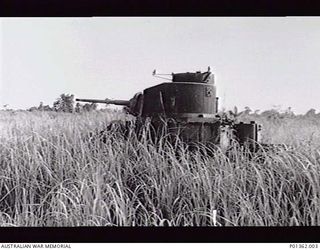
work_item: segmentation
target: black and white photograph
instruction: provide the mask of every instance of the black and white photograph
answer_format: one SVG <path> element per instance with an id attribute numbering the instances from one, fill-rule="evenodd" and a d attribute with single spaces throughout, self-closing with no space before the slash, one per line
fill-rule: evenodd
<path id="1" fill-rule="evenodd" d="M 320 17 L 136 17 L 46 18 L 1 18 L 0 119 L 0 227 L 252 227 L 320 226 Z"/>

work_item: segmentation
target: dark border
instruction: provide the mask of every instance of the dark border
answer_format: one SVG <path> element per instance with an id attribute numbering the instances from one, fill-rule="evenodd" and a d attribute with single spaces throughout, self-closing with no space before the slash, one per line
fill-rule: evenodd
<path id="1" fill-rule="evenodd" d="M 158 0 L 103 0 L 99 1 L 81 0 L 68 1 L 58 0 L 1 0 L 0 5 L 0 15 L 6 17 L 81 17 L 104 16 L 318 16 L 320 12 L 320 2 L 307 0 L 303 1 L 294 1 L 248 0 L 244 1 L 234 0 Z M 0 242 L 19 242 L 24 243 L 33 242 L 46 243 L 50 242 L 91 243 L 111 243 L 115 242 L 126 243 L 136 243 L 140 242 L 149 243 L 179 242 L 196 243 L 275 243 L 285 243 L 320 242 L 320 227 L 219 227 L 215 228 L 199 227 L 178 228 L 148 227 L 117 227 L 113 228 L 107 227 L 85 227 L 69 228 L 63 227 L 49 228 L 27 227 L 13 228 L 1 227 L 0 232 Z"/>
<path id="2" fill-rule="evenodd" d="M 320 5 L 319 1 L 305 0 L 303 1 L 285 0 L 227 0 L 135 0 L 64 0 L 0 0 L 0 16 L 31 17 L 77 17 L 108 16 L 304 16 L 316 16 L 320 14 Z"/>
<path id="3" fill-rule="evenodd" d="M 33 242 L 38 243 L 48 243 L 52 242 L 67 243 L 161 243 L 300 243 L 307 242 L 309 243 L 320 242 L 320 227 L 80 227 L 68 228 L 64 227 L 46 228 L 36 227 L 6 228 L 2 227 L 0 230 L 0 243 L 29 243 Z"/>

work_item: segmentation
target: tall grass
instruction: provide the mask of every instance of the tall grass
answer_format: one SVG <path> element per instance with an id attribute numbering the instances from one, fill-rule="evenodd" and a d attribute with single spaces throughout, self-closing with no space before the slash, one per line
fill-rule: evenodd
<path id="1" fill-rule="evenodd" d="M 114 133 L 107 133 L 105 143 L 94 139 L 91 132 L 103 130 L 112 119 L 123 119 L 122 115 L 115 113 L 94 112 L 83 114 L 60 114 L 48 112 L 31 113 L 23 112 L 13 113 L 1 112 L 0 121 L 0 226 L 7 226 L 191 226 L 258 226 L 320 225 L 320 142 L 318 138 L 320 131 L 317 121 L 299 119 L 285 120 L 278 122 L 263 121 L 265 142 L 282 143 L 290 143 L 291 148 L 274 151 L 261 151 L 260 157 L 249 157 L 237 148 L 232 149 L 228 155 L 218 149 L 211 156 L 196 151 L 189 152 L 179 143 L 175 148 L 161 140 L 157 147 L 149 143 L 145 137 L 138 141 L 133 137 L 128 140 Z"/>

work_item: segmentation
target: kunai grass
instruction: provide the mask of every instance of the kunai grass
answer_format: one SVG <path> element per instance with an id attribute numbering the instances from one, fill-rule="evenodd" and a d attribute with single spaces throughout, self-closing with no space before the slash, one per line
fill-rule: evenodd
<path id="1" fill-rule="evenodd" d="M 320 119 L 303 117 L 284 118 L 276 121 L 261 117 L 255 117 L 263 125 L 262 140 L 266 143 L 289 143 L 289 148 L 280 148 L 274 151 L 261 151 L 258 157 L 250 157 L 236 147 L 227 153 L 218 149 L 208 156 L 200 150 L 186 151 L 182 144 L 173 146 L 164 142 L 155 147 L 145 138 L 139 141 L 133 137 L 128 140 L 114 133 L 108 133 L 106 143 L 92 139 L 92 132 L 103 130 L 112 119 L 124 119 L 124 114 L 99 111 L 80 114 L 70 114 L 50 112 L 15 112 L 1 111 L 0 120 L 0 226 L 197 226 L 301 226 L 320 225 Z"/>

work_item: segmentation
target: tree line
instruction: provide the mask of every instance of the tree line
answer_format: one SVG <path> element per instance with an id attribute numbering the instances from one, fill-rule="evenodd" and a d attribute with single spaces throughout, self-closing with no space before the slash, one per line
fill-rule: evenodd
<path id="1" fill-rule="evenodd" d="M 26 110 L 31 111 L 50 111 L 63 112 L 72 113 L 77 112 L 75 113 L 87 112 L 91 111 L 96 110 L 98 105 L 95 103 L 88 103 L 84 104 L 76 103 L 75 105 L 74 95 L 72 94 L 61 94 L 52 105 L 52 106 L 48 105 L 44 105 L 43 102 L 40 102 L 39 106 L 35 106 L 28 109 Z"/>
<path id="2" fill-rule="evenodd" d="M 305 117 L 312 118 L 310 117 L 320 118 L 320 113 L 316 113 L 316 110 L 312 108 L 303 115 L 297 115 L 293 113 L 291 106 L 284 110 L 281 110 L 279 106 L 272 109 L 263 111 L 257 110 L 251 110 L 249 107 L 245 107 L 243 111 L 239 112 L 237 106 L 232 110 L 223 110 L 219 112 L 231 117 L 256 116 L 266 117 L 270 119 L 278 119 L 298 117 Z M 44 105 L 41 101 L 38 107 L 34 106 L 26 110 L 31 111 L 51 111 L 73 113 L 89 112 L 92 111 L 97 110 L 98 105 L 95 103 L 88 103 L 82 104 L 78 102 L 76 104 L 75 99 L 73 94 L 62 94 L 53 102 L 52 106 L 48 105 Z"/>

